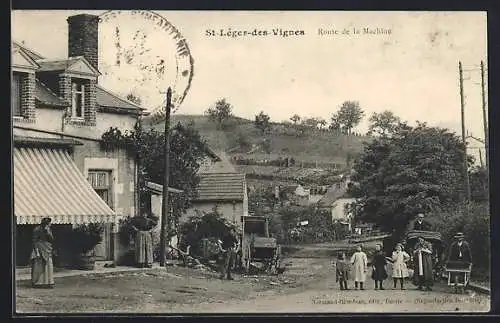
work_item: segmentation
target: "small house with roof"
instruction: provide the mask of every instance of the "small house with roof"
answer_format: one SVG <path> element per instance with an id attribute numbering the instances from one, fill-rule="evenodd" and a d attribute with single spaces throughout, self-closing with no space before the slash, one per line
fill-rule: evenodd
<path id="1" fill-rule="evenodd" d="M 16 263 L 21 266 L 29 264 L 32 229 L 44 216 L 52 219 L 57 254 L 56 265 L 64 265 L 71 257 L 67 252 L 66 247 L 71 238 L 70 233 L 73 225 L 97 222 L 104 223 L 103 241 L 95 250 L 97 258 L 102 260 L 119 261 L 120 250 L 116 232 L 120 218 L 137 214 L 139 205 L 137 190 L 137 164 L 135 158 L 122 148 L 104 150 L 100 144 L 102 134 L 112 127 L 118 127 L 121 131 L 132 130 L 144 111 L 141 107 L 115 94 L 99 85 L 98 46 L 98 16 L 84 14 L 68 17 L 68 57 L 60 59 L 47 58 L 18 42 L 13 41 L 11 50 L 12 58 L 11 106 L 14 142 L 13 152 L 14 158 L 14 216 L 16 223 Z"/>
<path id="2" fill-rule="evenodd" d="M 327 210 L 331 212 L 332 222 L 340 224 L 346 227 L 347 231 L 351 233 L 354 219 L 353 213 L 349 210 L 348 205 L 356 201 L 356 199 L 351 197 L 347 192 L 347 184 L 343 183 L 338 184 L 340 185 L 335 184 L 329 187 L 326 192 L 324 196 L 318 201 L 317 206 L 318 208 Z"/>
<path id="3" fill-rule="evenodd" d="M 191 200 L 191 205 L 181 217 L 179 223 L 185 222 L 192 216 L 212 212 L 215 208 L 226 219 L 234 223 L 238 226 L 241 226 L 241 217 L 248 214 L 248 199 L 246 178 L 244 173 L 237 172 L 227 157 L 223 152 L 214 152 L 210 151 L 207 157 L 203 162 L 199 169 L 198 174 L 200 181 L 197 188 L 197 196 Z M 161 215 L 162 203 L 161 195 L 162 189 L 162 185 L 149 183 L 148 188 L 152 194 L 151 197 L 151 208 L 153 213 L 157 212 Z"/>

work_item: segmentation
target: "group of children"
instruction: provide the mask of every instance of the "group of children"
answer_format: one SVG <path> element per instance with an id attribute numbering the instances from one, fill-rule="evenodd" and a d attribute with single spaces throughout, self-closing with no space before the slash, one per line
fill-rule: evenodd
<path id="1" fill-rule="evenodd" d="M 403 249 L 402 244 L 397 244 L 390 258 L 386 257 L 380 244 L 376 246 L 376 250 L 371 262 L 372 270 L 371 278 L 375 281 L 375 290 L 384 290 L 383 281 L 388 278 L 386 267 L 388 262 L 392 263 L 393 290 L 397 288 L 397 283 L 399 280 L 401 290 L 404 290 L 404 281 L 409 275 L 407 264 L 410 257 Z M 356 251 L 349 260 L 347 259 L 345 253 L 339 253 L 335 263 L 336 271 L 336 280 L 339 284 L 341 290 L 349 290 L 347 283 L 352 273 L 355 285 L 354 286 L 356 290 L 364 290 L 364 282 L 365 284 L 368 268 L 368 259 L 366 253 L 362 251 L 362 246 L 357 246 Z"/>

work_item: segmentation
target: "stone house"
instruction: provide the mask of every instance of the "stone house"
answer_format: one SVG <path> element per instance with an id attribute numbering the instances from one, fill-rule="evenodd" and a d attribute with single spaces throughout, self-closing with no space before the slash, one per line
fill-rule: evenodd
<path id="1" fill-rule="evenodd" d="M 17 225 L 16 236 L 16 257 L 18 266 L 29 264 L 30 238 L 33 227 L 45 216 L 52 217 L 56 249 L 60 256 L 58 260 L 59 265 L 64 265 L 70 257 L 65 249 L 72 226 L 80 223 L 105 222 L 103 241 L 95 250 L 99 260 L 118 261 L 122 252 L 117 237 L 118 223 L 121 217 L 135 215 L 138 211 L 138 196 L 136 191 L 137 173 L 137 161 L 123 149 L 105 150 L 100 147 L 101 135 L 111 127 L 118 127 L 121 131 L 133 129 L 143 112 L 141 107 L 115 94 L 99 85 L 98 46 L 98 16 L 82 14 L 68 17 L 68 57 L 61 59 L 47 58 L 18 42 L 12 43 L 12 71 L 11 102 L 14 142 L 14 213 Z"/>

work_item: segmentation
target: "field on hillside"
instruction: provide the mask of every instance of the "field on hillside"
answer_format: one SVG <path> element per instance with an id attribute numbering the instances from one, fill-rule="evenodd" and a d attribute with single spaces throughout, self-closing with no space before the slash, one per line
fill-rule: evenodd
<path id="1" fill-rule="evenodd" d="M 263 135 L 254 127 L 253 121 L 240 118 L 233 118 L 224 130 L 217 129 L 216 124 L 206 116 L 172 115 L 172 124 L 180 123 L 186 124 L 193 120 L 196 128 L 213 150 L 228 152 L 232 155 L 237 155 L 255 159 L 271 159 L 292 157 L 297 161 L 325 163 L 334 163 L 345 166 L 346 157 L 360 152 L 367 137 L 338 135 L 331 132 L 320 130 L 299 130 L 279 124 L 273 124 L 271 133 Z M 241 141 L 245 141 L 253 147 L 250 153 L 238 153 L 234 151 Z M 264 139 L 269 140 L 269 149 L 266 153 L 261 147 Z M 163 130 L 163 123 L 151 126 L 159 130 Z"/>

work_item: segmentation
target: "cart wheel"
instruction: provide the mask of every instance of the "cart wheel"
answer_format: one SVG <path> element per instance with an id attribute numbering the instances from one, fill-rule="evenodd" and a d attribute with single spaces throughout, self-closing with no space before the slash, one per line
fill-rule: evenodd
<path id="1" fill-rule="evenodd" d="M 279 246 L 275 252 L 274 269 L 273 267 L 274 273 L 278 274 L 281 262 L 281 249 Z"/>
<path id="2" fill-rule="evenodd" d="M 248 247 L 246 248 L 245 267 L 245 272 L 248 274 L 250 270 L 251 256 L 250 251 L 250 247 Z"/>

